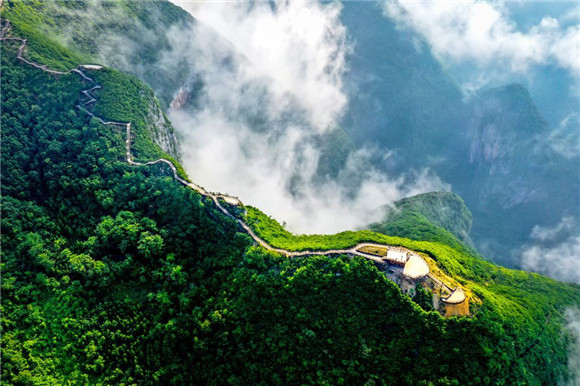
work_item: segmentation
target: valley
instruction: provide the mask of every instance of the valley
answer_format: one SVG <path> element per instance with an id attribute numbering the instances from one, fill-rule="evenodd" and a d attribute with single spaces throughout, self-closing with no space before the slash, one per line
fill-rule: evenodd
<path id="1" fill-rule="evenodd" d="M 0 335 L 2 384 L 177 384 L 272 384 L 466 385 L 497 384 L 563 384 L 574 381 L 574 310 L 580 307 L 580 286 L 537 274 L 498 266 L 478 251 L 470 230 L 477 220 L 462 197 L 450 192 L 429 192 L 394 201 L 382 221 L 363 227 L 336 226 L 342 233 L 297 232 L 263 202 L 276 198 L 274 191 L 255 184 L 263 199 L 253 200 L 229 185 L 206 182 L 203 171 L 218 173 L 224 155 L 236 164 L 236 178 L 255 183 L 243 169 L 260 170 L 246 157 L 236 159 L 234 147 L 212 154 L 201 146 L 215 134 L 221 144 L 228 141 L 218 121 L 206 126 L 192 119 L 199 146 L 190 146 L 168 109 L 177 89 L 187 90 L 173 107 L 204 110 L 212 80 L 199 71 L 207 57 L 198 47 L 219 45 L 220 31 L 189 35 L 201 22 L 167 1 L 135 2 L 50 1 L 38 3 L 4 0 L 0 19 L 2 147 L 1 157 L 2 213 L 2 262 Z M 308 188 L 308 194 L 295 190 L 295 199 L 328 195 L 312 181 L 335 178 L 358 188 L 360 163 L 343 175 L 341 162 L 347 162 L 355 150 L 340 131 L 304 143 L 296 137 L 298 147 L 315 146 L 313 155 L 322 154 L 319 171 L 316 179 L 294 179 L 292 186 Z M 257 155 L 290 123 L 306 123 L 299 119 L 272 126 L 278 118 L 259 120 L 269 102 L 257 103 L 252 91 L 265 98 L 269 95 L 248 83 L 243 104 L 230 111 L 227 124 L 262 139 L 241 150 Z M 226 63 L 204 67 L 217 76 L 229 101 L 238 96 L 234 76 L 246 62 L 237 62 L 230 47 L 224 47 Z M 516 87 L 482 101 L 485 121 L 497 125 L 482 127 L 482 133 L 502 131 L 494 109 L 507 103 L 500 96 L 522 91 Z M 288 4 L 322 18 L 332 16 L 338 32 L 340 7 L 333 3 Z M 426 46 L 420 59 L 404 49 L 408 42 L 393 42 L 409 65 L 426 60 L 434 70 L 417 80 L 439 79 Z M 350 3 L 342 11 L 350 20 L 349 31 L 362 24 L 380 25 L 380 14 L 372 23 Z M 377 105 L 368 120 L 386 118 L 404 124 Z M 273 4 L 271 9 L 256 3 L 255 8 L 268 14 L 288 10 L 284 4 Z M 409 97 L 422 91 L 404 76 L 393 92 L 409 83 Z M 294 220 L 313 224 L 315 205 Z M 369 36 L 395 36 L 397 31 L 368 28 Z M 378 204 L 374 196 L 390 194 L 385 188 L 366 197 L 369 205 Z M 209 163 L 202 165 L 186 159 L 192 152 Z M 168 63 L 166 53 L 177 47 L 177 60 Z M 220 109 L 209 109 L 208 118 L 220 118 Z M 393 77 L 401 70 L 383 60 Z M 382 43 L 365 41 L 370 52 Z M 429 143 L 416 151 L 429 156 Z M 266 177 L 283 187 L 283 181 L 265 173 Z M 174 40 L 182 32 L 193 41 Z M 382 71 L 368 62 L 369 71 Z M 378 81 L 372 84 L 388 94 Z M 347 211 L 335 211 L 335 219 Z"/>
<path id="2" fill-rule="evenodd" d="M 434 293 L 433 305 L 441 304 L 441 307 L 436 307 L 442 314 L 446 315 L 444 304 L 453 304 L 468 303 L 465 293 L 460 287 L 450 288 L 430 273 L 428 263 L 417 253 L 408 249 L 391 245 L 362 242 L 348 248 L 334 249 L 292 251 L 274 247 L 258 236 L 247 223 L 228 211 L 220 202 L 220 199 L 233 206 L 244 206 L 237 198 L 222 194 L 210 192 L 198 185 L 181 177 L 172 161 L 163 158 L 143 163 L 135 161 L 131 151 L 131 146 L 133 134 L 131 130 L 131 122 L 110 121 L 105 118 L 96 115 L 87 107 L 92 107 L 99 101 L 90 93 L 103 87 L 83 71 L 100 71 L 103 66 L 91 64 L 82 64 L 75 68 L 65 72 L 50 69 L 43 65 L 30 61 L 23 57 L 23 53 L 26 47 L 26 39 L 8 36 L 10 21 L 0 19 L 4 26 L 0 33 L 0 41 L 17 41 L 21 43 L 18 49 L 17 58 L 25 63 L 52 75 L 62 75 L 68 73 L 77 73 L 90 87 L 81 91 L 85 100 L 76 105 L 79 110 L 83 110 L 86 114 L 97 119 L 102 125 L 126 128 L 126 160 L 130 166 L 148 166 L 162 163 L 171 169 L 174 179 L 183 185 L 212 200 L 216 207 L 225 215 L 235 220 L 244 231 L 259 245 L 267 250 L 275 252 L 290 258 L 318 255 L 323 256 L 339 255 L 360 256 L 375 262 L 403 288 L 405 292 L 413 295 L 417 284 L 423 285 L 427 288 L 432 288 Z M 464 316 L 469 314 L 468 304 L 465 312 L 458 314 Z M 446 294 L 441 297 L 441 289 L 445 290 Z M 438 284 L 437 288 L 438 294 L 432 284 Z M 399 281 L 393 278 L 400 277 Z"/>

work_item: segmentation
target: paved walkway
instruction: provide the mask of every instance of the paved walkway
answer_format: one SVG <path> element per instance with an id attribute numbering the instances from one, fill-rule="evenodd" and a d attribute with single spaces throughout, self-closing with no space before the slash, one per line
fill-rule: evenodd
<path id="1" fill-rule="evenodd" d="M 220 204 L 220 198 L 232 205 L 237 205 L 241 204 L 238 199 L 227 195 L 211 193 L 194 183 L 187 181 L 180 177 L 175 166 L 171 161 L 161 158 L 157 160 L 144 163 L 136 162 L 131 152 L 132 133 L 130 122 L 109 121 L 94 114 L 88 107 L 93 107 L 97 100 L 91 93 L 102 88 L 94 79 L 87 75 L 84 71 L 99 71 L 103 66 L 95 65 L 80 65 L 76 68 L 64 72 L 49 69 L 42 65 L 29 61 L 22 56 L 27 43 L 26 39 L 5 36 L 9 29 L 9 20 L 0 20 L 0 25 L 4 22 L 0 35 L 0 41 L 17 41 L 21 43 L 18 49 L 17 58 L 27 64 L 53 75 L 61 75 L 69 73 L 75 73 L 81 77 L 83 81 L 89 83 L 90 87 L 80 92 L 86 100 L 76 105 L 76 108 L 97 119 L 101 124 L 113 126 L 124 127 L 126 131 L 126 160 L 130 166 L 144 166 L 162 163 L 167 165 L 172 171 L 174 179 L 183 185 L 198 192 L 202 196 L 209 197 L 223 214 L 235 220 L 257 244 L 268 250 L 276 252 L 288 257 L 298 257 L 314 255 L 337 255 L 341 254 L 356 255 L 381 263 L 387 261 L 380 257 L 362 252 L 358 249 L 365 247 L 378 247 L 389 248 L 389 245 L 364 242 L 347 249 L 317 250 L 291 251 L 273 247 L 260 237 L 243 221 L 233 215 Z M 411 256 L 405 265 L 404 274 L 413 279 L 429 275 L 429 267 L 426 261 L 414 252 L 409 250 Z"/>

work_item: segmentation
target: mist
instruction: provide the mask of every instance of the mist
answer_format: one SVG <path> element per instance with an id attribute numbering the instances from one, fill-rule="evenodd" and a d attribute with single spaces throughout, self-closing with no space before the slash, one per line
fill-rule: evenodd
<path id="1" fill-rule="evenodd" d="M 73 46 L 79 42 L 92 49 L 99 62 L 134 74 L 153 87 L 164 106 L 169 106 L 173 98 L 175 102 L 169 116 L 179 136 L 183 164 L 191 178 L 208 189 L 236 195 L 246 204 L 257 206 L 296 232 L 330 233 L 363 227 L 382 218 L 382 207 L 404 197 L 429 191 L 451 189 L 429 170 L 410 170 L 405 174 L 386 174 L 380 166 L 395 157 L 386 149 L 344 147 L 340 159 L 332 157 L 333 137 L 347 138 L 336 123 L 348 108 L 348 99 L 342 80 L 349 70 L 346 63 L 356 43 L 349 40 L 346 29 L 340 22 L 342 7 L 339 3 L 313 3 L 281 2 L 274 4 L 175 2 L 191 13 L 198 21 L 192 29 L 185 23 L 177 22 L 168 30 L 162 30 L 154 21 L 162 16 L 154 6 L 148 18 L 126 26 L 129 11 L 114 2 L 88 1 L 82 9 L 48 2 L 53 12 L 78 21 L 59 31 L 62 42 Z M 189 105 L 181 106 L 175 93 L 181 86 L 182 95 L 193 93 Z M 110 28 L 102 28 L 101 20 L 106 20 Z M 146 41 L 151 43 L 144 46 L 133 41 Z M 78 25 L 86 32 L 78 35 Z"/>
<path id="2" fill-rule="evenodd" d="M 574 282 L 580 284 L 580 226 L 575 218 L 570 216 L 565 216 L 559 223 L 552 227 L 547 227 L 535 226 L 530 236 L 530 240 L 523 248 L 521 254 L 521 264 L 523 269 L 536 272 L 541 273 L 562 281 Z"/>
<path id="3" fill-rule="evenodd" d="M 386 153 L 367 148 L 345 151 L 344 160 L 329 160 L 338 171 L 329 175 L 319 173 L 323 155 L 322 144 L 330 140 L 329 134 L 340 129 L 336 123 L 349 103 L 341 81 L 348 69 L 345 64 L 353 43 L 348 41 L 345 29 L 339 21 L 341 5 L 337 3 L 321 4 L 313 3 L 283 2 L 275 4 L 217 3 L 207 4 L 177 3 L 202 22 L 192 31 L 174 30 L 169 33 L 175 47 L 182 46 L 185 38 L 196 44 L 190 44 L 197 82 L 204 84 L 193 108 L 171 110 L 170 118 L 179 134 L 184 167 L 192 178 L 207 189 L 236 195 L 246 204 L 257 206 L 298 233 L 327 233 L 360 228 L 381 218 L 383 213 L 380 208 L 406 196 L 436 190 L 450 190 L 448 186 L 427 170 L 411 171 L 403 175 L 390 176 L 372 166 L 382 161 Z M 230 44 L 216 41 L 213 30 Z M 173 53 L 168 53 L 166 61 L 171 63 Z"/>
<path id="4" fill-rule="evenodd" d="M 384 1 L 383 8 L 385 17 L 391 18 L 402 28 L 413 30 L 427 42 L 438 59 L 447 67 L 451 69 L 454 79 L 460 83 L 464 93 L 469 96 L 482 89 L 495 87 L 516 82 L 526 85 L 538 107 L 551 126 L 555 127 L 568 116 L 578 110 L 578 91 L 580 75 L 580 8 L 573 2 L 486 2 L 468 0 L 457 2 L 410 2 Z M 580 128 L 577 124 L 575 130 Z"/>

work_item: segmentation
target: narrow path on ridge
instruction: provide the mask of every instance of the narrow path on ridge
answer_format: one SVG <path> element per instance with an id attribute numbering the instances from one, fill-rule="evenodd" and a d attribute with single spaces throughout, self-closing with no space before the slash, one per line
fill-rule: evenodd
<path id="1" fill-rule="evenodd" d="M 28 39 L 6 36 L 9 29 L 10 23 L 8 19 L 0 19 L 0 25 L 5 22 L 0 32 L 0 41 L 16 41 L 21 43 L 18 49 L 17 58 L 27 64 L 50 74 L 57 75 L 62 75 L 70 73 L 75 73 L 90 84 L 90 88 L 81 91 L 87 100 L 76 105 L 76 108 L 95 118 L 103 125 L 126 127 L 126 160 L 130 166 L 145 166 L 164 163 L 172 170 L 174 179 L 202 195 L 211 199 L 219 210 L 225 215 L 235 220 L 246 233 L 253 239 L 255 243 L 268 250 L 276 252 L 288 257 L 300 257 L 314 255 L 333 255 L 344 254 L 361 256 L 379 263 L 386 263 L 381 257 L 359 251 L 362 247 L 395 247 L 390 245 L 366 242 L 362 242 L 345 249 L 318 250 L 291 251 L 274 247 L 261 238 L 242 220 L 231 214 L 218 200 L 222 195 L 209 192 L 193 182 L 189 182 L 180 177 L 174 164 L 168 160 L 163 158 L 144 163 L 135 161 L 131 152 L 131 122 L 124 122 L 110 121 L 96 115 L 86 108 L 94 104 L 98 101 L 90 92 L 103 88 L 95 80 L 87 75 L 83 70 L 100 70 L 103 66 L 95 65 L 82 65 L 67 71 L 60 71 L 49 69 L 44 65 L 29 61 L 22 56 Z M 415 274 L 410 272 L 404 274 L 414 279 L 429 275 L 429 267 L 426 261 L 414 252 L 419 260 L 414 262 L 420 266 Z"/>

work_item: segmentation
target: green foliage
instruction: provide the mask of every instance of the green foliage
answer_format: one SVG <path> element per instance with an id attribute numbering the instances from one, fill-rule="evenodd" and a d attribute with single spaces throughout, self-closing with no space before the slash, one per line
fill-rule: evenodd
<path id="1" fill-rule="evenodd" d="M 422 286 L 417 286 L 413 300 L 422 308 L 427 311 L 433 310 L 433 294 L 427 289 Z"/>
<path id="2" fill-rule="evenodd" d="M 123 0 L 111 1 L 69 0 L 30 1 L 6 0 L 3 9 L 3 16 L 12 20 L 30 41 L 35 51 L 38 49 L 41 57 L 33 57 L 42 63 L 46 63 L 47 54 L 55 43 L 45 37 L 49 36 L 84 60 L 71 60 L 51 61 L 51 68 L 69 69 L 80 63 L 91 63 L 97 62 L 121 69 L 144 80 L 156 90 L 164 107 L 168 107 L 175 91 L 188 81 L 192 68 L 184 62 L 169 63 L 162 57 L 170 52 L 171 46 L 166 32 L 173 28 L 183 29 L 192 27 L 195 21 L 186 11 L 167 1 L 131 1 Z"/>
<path id="3" fill-rule="evenodd" d="M 550 360 L 542 355 L 543 350 L 555 350 L 561 355 L 566 355 L 563 342 L 558 331 L 562 324 L 562 312 L 567 306 L 580 306 L 580 285 L 561 283 L 537 274 L 503 268 L 488 262 L 473 253 L 456 239 L 449 242 L 451 234 L 425 220 L 417 226 L 408 218 L 410 225 L 408 229 L 411 237 L 418 236 L 415 232 L 422 227 L 427 231 L 420 234 L 438 236 L 442 234 L 447 237 L 434 239 L 444 242 L 419 241 L 398 237 L 393 237 L 368 231 L 344 232 L 332 235 L 293 235 L 274 220 L 253 207 L 247 207 L 247 222 L 258 235 L 275 247 L 291 250 L 321 250 L 350 248 L 361 242 L 367 241 L 407 247 L 413 250 L 424 253 L 434 259 L 443 271 L 473 291 L 483 304 L 471 304 L 477 320 L 484 322 L 488 327 L 501 329 L 503 336 L 514 345 L 506 355 L 500 350 L 508 350 L 503 345 L 498 348 L 502 354 L 512 358 L 525 358 L 510 366 L 520 366 L 522 371 L 535 371 L 543 377 L 548 377 L 549 383 L 558 381 L 556 375 L 541 372 L 542 367 L 527 367 L 524 362 L 533 358 L 543 363 Z M 561 372 L 565 372 L 564 367 L 559 367 Z"/>
<path id="4" fill-rule="evenodd" d="M 85 85 L 75 73 L 54 78 L 15 59 L 15 52 L 3 47 L 2 64 L 3 145 L 2 158 L 3 211 L 2 222 L 3 245 L 2 280 L 2 379 L 5 384 L 38 383 L 154 383 L 156 379 L 170 379 L 184 373 L 191 362 L 176 366 L 185 349 L 177 349 L 183 333 L 191 333 L 182 326 L 194 320 L 192 310 L 204 306 L 207 294 L 217 294 L 225 278 L 224 268 L 237 264 L 248 242 L 247 237 L 236 233 L 230 222 L 215 209 L 204 205 L 199 195 L 168 177 L 162 166 L 129 167 L 124 158 L 124 134 L 76 112 L 74 107 Z"/>
<path id="5" fill-rule="evenodd" d="M 361 242 L 373 242 L 386 243 L 392 245 L 403 245 L 404 240 L 396 237 L 392 237 L 368 231 L 347 231 L 332 235 L 295 235 L 291 233 L 283 227 L 274 219 L 266 215 L 258 209 L 251 206 L 247 206 L 246 221 L 258 235 L 275 247 L 292 251 L 315 250 L 345 249 L 352 247 Z"/>
<path id="6" fill-rule="evenodd" d="M 419 240 L 425 240 L 439 242 L 455 248 L 469 248 L 471 253 L 476 253 L 469 237 L 472 221 L 472 215 L 469 211 L 460 197 L 450 192 L 432 192 L 414 196 L 397 201 L 392 208 L 387 206 L 383 221 L 370 226 L 370 229 L 377 232 Z"/>
<path id="7" fill-rule="evenodd" d="M 98 100 L 93 111 L 98 117 L 105 117 L 107 121 L 124 122 L 131 122 L 132 143 L 131 150 L 136 159 L 143 162 L 164 158 L 171 160 L 176 165 L 181 176 L 187 178 L 184 170 L 173 158 L 161 150 L 154 142 L 154 131 L 159 123 L 155 121 L 151 113 L 159 108 L 152 91 L 136 78 L 107 68 L 100 70 L 87 72 L 103 89 L 92 92 Z M 173 132 L 173 128 L 166 121 L 162 123 L 167 131 Z M 163 114 L 161 119 L 166 120 Z"/>
<path id="8" fill-rule="evenodd" d="M 555 384 L 566 376 L 566 347 L 561 335 L 562 311 L 568 304 L 580 304 L 578 286 L 562 284 L 534 274 L 503 269 L 444 244 L 393 237 L 367 231 L 327 236 L 294 236 L 256 209 L 248 206 L 248 220 L 258 233 L 272 243 L 292 249 L 342 247 L 369 240 L 401 245 L 430 254 L 442 268 L 472 289 L 484 301 L 472 318 L 444 319 L 434 312 L 425 312 L 370 262 L 361 258 L 315 256 L 292 260 L 250 246 L 250 238 L 208 200 L 172 179 L 165 166 L 131 167 L 125 161 L 125 133 L 90 119 L 74 108 L 84 84 L 76 74 L 54 77 L 15 60 L 15 50 L 3 46 L 2 59 L 2 270 L 1 336 L 3 384 L 164 384 L 251 383 L 274 384 L 313 383 L 340 384 L 386 383 L 395 384 Z M 94 74 L 103 85 L 97 106 L 105 118 L 136 122 L 136 151 L 143 160 L 161 153 L 150 141 L 148 111 L 153 108 L 151 92 L 133 78 L 109 70 Z"/>
<path id="9" fill-rule="evenodd" d="M 316 148 L 319 149 L 320 157 L 316 174 L 321 180 L 329 177 L 336 178 L 341 169 L 343 170 L 349 156 L 355 149 L 354 145 L 342 128 L 338 127 L 323 134 L 316 138 Z"/>
<path id="10" fill-rule="evenodd" d="M 29 50 L 24 54 L 31 60 L 43 64 L 52 69 L 65 71 L 75 67 L 81 63 L 88 63 L 92 60 L 90 55 L 68 50 L 58 43 L 50 39 L 47 34 L 38 30 L 39 25 L 50 25 L 54 23 L 42 13 L 38 11 L 44 7 L 46 2 L 36 0 L 26 1 L 19 1 L 7 0 L 2 7 L 2 18 L 10 19 L 14 37 L 15 36 L 28 39 L 27 45 Z"/>

